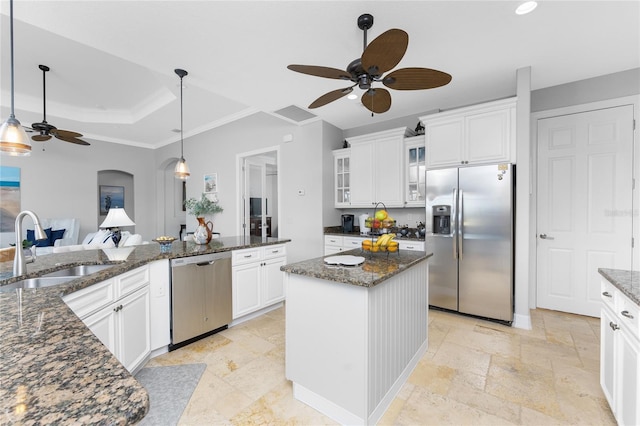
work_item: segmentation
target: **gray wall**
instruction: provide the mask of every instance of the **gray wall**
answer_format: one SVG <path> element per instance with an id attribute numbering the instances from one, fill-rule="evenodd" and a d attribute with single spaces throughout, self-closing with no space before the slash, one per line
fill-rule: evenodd
<path id="1" fill-rule="evenodd" d="M 342 144 L 341 130 L 320 121 L 303 126 L 297 126 L 263 113 L 258 113 L 243 119 L 186 139 L 184 143 L 184 155 L 191 172 L 191 177 L 187 182 L 187 198 L 200 197 L 203 187 L 203 175 L 209 173 L 218 173 L 218 199 L 224 211 L 213 218 L 214 230 L 225 236 L 237 235 L 239 231 L 239 210 L 238 155 L 268 148 L 278 149 L 280 156 L 278 166 L 280 212 L 279 223 L 279 237 L 293 240 L 288 247 L 289 262 L 323 255 L 323 219 L 332 217 L 334 209 L 325 202 L 328 184 L 333 185 L 331 152 Z M 156 178 L 160 180 L 161 168 L 179 155 L 179 145 L 174 144 L 156 150 Z M 187 216 L 186 223 L 188 231 L 193 231 L 197 223 L 193 217 Z M 282 138 L 286 135 L 293 135 L 293 141 L 284 143 Z M 159 183 L 157 204 L 163 196 Z M 298 190 L 304 190 L 304 196 L 298 195 Z"/>
<path id="2" fill-rule="evenodd" d="M 79 243 L 88 232 L 96 232 L 98 225 L 98 170 L 121 170 L 134 176 L 135 214 L 130 214 L 131 219 L 136 223 L 135 229 L 146 241 L 154 237 L 155 219 L 154 203 L 155 185 L 153 163 L 154 152 L 148 149 L 90 140 L 91 146 L 84 147 L 53 139 L 44 143 L 33 142 L 31 157 L 2 156 L 1 161 L 2 166 L 20 167 L 21 171 L 21 210 L 33 210 L 40 218 L 80 218 Z M 7 247 L 14 239 L 14 233 L 2 233 L 0 237 L 0 247 Z M 31 226 L 31 219 L 25 219 L 25 225 Z"/>

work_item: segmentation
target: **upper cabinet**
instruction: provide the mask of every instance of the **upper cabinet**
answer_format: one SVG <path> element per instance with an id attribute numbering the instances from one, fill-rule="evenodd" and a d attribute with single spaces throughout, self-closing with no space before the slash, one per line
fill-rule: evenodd
<path id="1" fill-rule="evenodd" d="M 349 180 L 350 201 L 348 205 L 336 202 L 336 207 L 372 207 L 378 202 L 384 203 L 387 208 L 404 206 L 404 138 L 413 134 L 407 127 L 400 128 L 354 137 L 346 139 L 350 143 L 349 154 L 350 173 Z M 336 201 L 341 193 L 338 184 L 340 177 L 338 164 L 336 163 L 335 175 L 336 181 Z M 339 152 L 344 150 L 334 151 L 334 155 Z"/>
<path id="2" fill-rule="evenodd" d="M 350 148 L 333 151 L 334 161 L 334 201 L 335 207 L 340 208 L 349 207 L 351 202 L 350 187 L 350 177 L 351 173 L 350 160 Z"/>
<path id="3" fill-rule="evenodd" d="M 404 139 L 404 148 L 405 196 L 405 207 L 424 207 L 426 198 L 426 174 L 425 139 L 424 135 L 414 136 Z"/>
<path id="4" fill-rule="evenodd" d="M 501 100 L 443 112 L 426 116 L 419 118 L 425 127 L 426 159 L 426 167 L 430 169 L 466 165 L 504 162 L 515 163 L 515 146 L 516 98 Z"/>

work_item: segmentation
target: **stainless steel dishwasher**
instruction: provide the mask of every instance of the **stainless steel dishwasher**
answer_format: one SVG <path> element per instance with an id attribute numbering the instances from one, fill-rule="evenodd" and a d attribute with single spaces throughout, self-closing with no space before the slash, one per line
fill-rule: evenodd
<path id="1" fill-rule="evenodd" d="M 226 328 L 232 319 L 232 287 L 231 252 L 224 252 L 176 259 L 171 260 L 171 343 L 168 350 L 175 349 Z"/>

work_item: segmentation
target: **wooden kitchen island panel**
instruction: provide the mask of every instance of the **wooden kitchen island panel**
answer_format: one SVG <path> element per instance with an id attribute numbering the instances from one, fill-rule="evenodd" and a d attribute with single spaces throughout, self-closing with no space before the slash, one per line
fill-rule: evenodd
<path id="1" fill-rule="evenodd" d="M 363 265 L 352 267 L 326 266 L 321 258 L 284 266 L 287 298 L 286 307 L 286 377 L 293 382 L 294 397 L 343 424 L 375 424 L 380 419 L 427 349 L 428 301 L 428 254 L 408 252 L 399 255 L 368 257 Z"/>

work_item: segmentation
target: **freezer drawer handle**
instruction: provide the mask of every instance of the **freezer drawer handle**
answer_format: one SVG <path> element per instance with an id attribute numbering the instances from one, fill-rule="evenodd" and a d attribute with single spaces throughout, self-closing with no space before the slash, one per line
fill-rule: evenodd
<path id="1" fill-rule="evenodd" d="M 622 311 L 621 310 L 621 315 L 622 315 L 630 319 L 632 319 L 635 317 L 626 310 Z"/>
<path id="2" fill-rule="evenodd" d="M 611 321 L 609 324 L 609 325 L 614 331 L 620 329 L 620 327 L 616 324 Z"/>

